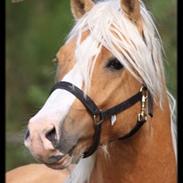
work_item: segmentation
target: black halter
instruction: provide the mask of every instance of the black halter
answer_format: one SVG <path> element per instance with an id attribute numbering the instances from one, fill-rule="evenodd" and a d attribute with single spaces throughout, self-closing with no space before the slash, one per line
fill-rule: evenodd
<path id="1" fill-rule="evenodd" d="M 131 97 L 127 100 L 111 108 L 104 111 L 98 108 L 97 106 L 90 97 L 77 87 L 71 83 L 63 81 L 60 81 L 55 84 L 51 91 L 52 92 L 57 89 L 62 89 L 67 91 L 71 93 L 79 99 L 86 108 L 89 113 L 93 117 L 95 124 L 95 132 L 93 138 L 93 143 L 87 151 L 83 153 L 83 158 L 89 157 L 91 155 L 96 151 L 98 146 L 99 146 L 100 140 L 101 128 L 102 124 L 105 120 L 106 119 L 112 117 L 112 116 L 124 111 L 129 108 L 135 104 L 139 101 L 141 101 L 141 110 L 139 114 L 138 113 L 137 121 L 134 127 L 125 135 L 119 138 L 120 139 L 125 139 L 130 137 L 134 135 L 142 126 L 146 121 L 147 120 L 146 107 L 147 101 L 148 103 L 148 113 L 152 118 L 153 114 L 152 108 L 153 106 L 153 102 L 152 98 L 150 94 L 145 86 L 142 87 L 140 91 L 133 96 Z"/>

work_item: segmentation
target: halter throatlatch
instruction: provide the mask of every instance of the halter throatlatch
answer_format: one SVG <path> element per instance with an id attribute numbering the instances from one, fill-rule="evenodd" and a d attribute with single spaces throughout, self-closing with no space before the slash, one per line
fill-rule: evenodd
<path id="1" fill-rule="evenodd" d="M 139 92 L 134 95 L 125 101 L 111 108 L 104 111 L 98 108 L 94 101 L 80 89 L 76 86 L 71 83 L 64 81 L 60 81 L 55 84 L 51 91 L 52 92 L 57 89 L 62 89 L 67 91 L 71 93 L 80 100 L 87 110 L 92 117 L 94 121 L 95 128 L 95 132 L 93 138 L 93 143 L 86 152 L 84 152 L 82 157 L 84 158 L 88 157 L 94 153 L 97 149 L 99 145 L 100 141 L 101 128 L 102 124 L 104 121 L 112 116 L 124 111 L 140 101 L 141 103 L 141 110 L 139 114 L 137 116 L 137 121 L 134 127 L 125 135 L 119 138 L 120 139 L 125 139 L 130 137 L 134 135 L 142 126 L 147 120 L 147 116 L 150 115 L 152 118 L 153 114 L 153 110 L 152 112 L 153 106 L 153 101 L 151 96 L 149 92 L 145 86 L 142 86 Z"/>

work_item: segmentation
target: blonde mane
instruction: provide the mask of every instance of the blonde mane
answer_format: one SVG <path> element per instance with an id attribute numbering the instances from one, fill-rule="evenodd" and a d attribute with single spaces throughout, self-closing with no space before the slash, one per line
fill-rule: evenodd
<path id="1" fill-rule="evenodd" d="M 120 7 L 119 1 L 109 0 L 107 1 L 103 1 L 98 3 L 76 23 L 76 24 L 69 35 L 69 40 L 74 37 L 77 37 L 76 59 L 80 66 L 82 70 L 85 66 L 83 79 L 87 85 L 87 87 L 90 82 L 90 77 L 92 74 L 92 69 L 94 64 L 97 57 L 101 50 L 102 46 L 106 47 L 130 72 L 139 82 L 146 84 L 152 95 L 154 99 L 159 99 L 161 101 L 165 84 L 164 73 L 163 61 L 162 56 L 162 47 L 159 35 L 154 24 L 152 19 L 150 15 L 141 2 L 141 12 L 143 23 L 143 30 L 144 36 L 142 37 L 138 31 L 137 27 L 125 16 L 125 14 Z M 86 31 L 90 31 L 90 35 L 81 43 L 81 34 Z"/>
<path id="2" fill-rule="evenodd" d="M 119 1 L 111 0 L 97 2 L 95 6 L 80 19 L 76 23 L 69 35 L 67 41 L 70 41 L 73 37 L 77 37 L 77 44 L 75 53 L 76 61 L 78 62 L 78 66 L 81 70 L 83 75 L 83 80 L 87 89 L 90 85 L 90 80 L 97 56 L 98 56 L 101 50 L 102 46 L 108 49 L 124 66 L 139 82 L 145 84 L 151 93 L 155 102 L 159 101 L 160 107 L 163 100 L 163 97 L 167 91 L 170 99 L 170 106 L 172 117 L 174 112 L 175 104 L 174 99 L 168 91 L 166 87 L 162 54 L 163 49 L 160 37 L 152 18 L 150 14 L 146 9 L 143 3 L 141 1 L 141 11 L 143 30 L 143 37 L 138 31 L 136 27 L 126 16 L 120 7 Z M 95 155 L 86 159 L 81 159 L 73 173 L 66 183 L 83 183 L 88 181 L 94 165 Z M 89 35 L 85 40 L 81 42 L 81 36 L 84 31 L 89 31 Z M 173 141 L 175 153 L 176 153 L 176 142 L 173 130 L 172 131 Z M 172 129 L 176 128 L 174 124 L 172 119 Z"/>

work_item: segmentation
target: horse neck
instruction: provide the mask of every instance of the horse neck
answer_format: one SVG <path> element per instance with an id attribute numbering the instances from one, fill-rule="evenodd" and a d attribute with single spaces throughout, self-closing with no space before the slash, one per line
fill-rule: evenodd
<path id="1" fill-rule="evenodd" d="M 124 140 L 118 140 L 108 145 L 108 153 L 106 154 L 101 147 L 97 152 L 96 161 L 91 177 L 90 183 L 109 183 L 113 182 L 120 183 L 130 183 L 139 182 L 144 183 L 153 182 L 163 183 L 176 182 L 176 162 L 173 147 L 171 133 L 171 121 L 168 100 L 166 100 L 163 105 L 163 109 L 162 111 L 158 105 L 154 105 L 154 117 L 148 120 L 140 130 L 132 137 L 128 139 Z"/>

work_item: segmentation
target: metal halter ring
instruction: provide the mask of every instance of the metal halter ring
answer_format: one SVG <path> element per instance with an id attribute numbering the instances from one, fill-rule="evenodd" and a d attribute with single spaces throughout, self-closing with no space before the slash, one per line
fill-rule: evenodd
<path id="1" fill-rule="evenodd" d="M 95 125 L 100 125 L 104 120 L 103 114 L 102 111 L 97 115 L 95 115 L 97 114 L 93 115 L 93 120 L 94 118 Z"/>

